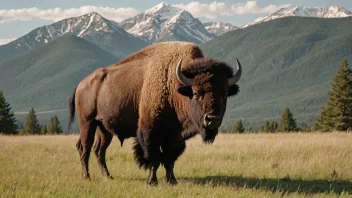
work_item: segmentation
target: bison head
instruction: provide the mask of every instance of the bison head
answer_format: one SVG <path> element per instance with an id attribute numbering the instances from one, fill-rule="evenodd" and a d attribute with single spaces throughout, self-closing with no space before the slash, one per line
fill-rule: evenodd
<path id="1" fill-rule="evenodd" d="M 218 132 L 218 128 L 220 127 L 226 109 L 227 99 L 230 96 L 236 95 L 239 90 L 236 84 L 239 80 L 242 72 L 241 65 L 236 58 L 237 70 L 235 74 L 233 74 L 233 69 L 225 63 L 210 59 L 201 58 L 191 61 L 185 68 L 185 70 L 181 71 L 182 58 L 179 62 L 176 68 L 177 79 L 182 84 L 178 89 L 179 93 L 190 98 L 190 109 L 191 115 L 201 128 L 200 133 L 204 142 L 211 143 L 213 142 Z"/>

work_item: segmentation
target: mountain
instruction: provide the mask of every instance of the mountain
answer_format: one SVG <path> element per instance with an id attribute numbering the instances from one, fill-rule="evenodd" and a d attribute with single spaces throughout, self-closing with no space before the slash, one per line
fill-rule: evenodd
<path id="1" fill-rule="evenodd" d="M 308 17 L 329 18 L 338 18 L 351 17 L 352 13 L 344 8 L 338 5 L 334 6 L 328 6 L 320 8 L 318 7 L 304 7 L 290 6 L 286 8 L 283 8 L 274 13 L 267 16 L 261 17 L 257 19 L 251 23 L 242 27 L 243 28 L 256 24 L 280 18 L 292 16 L 304 17 Z"/>
<path id="2" fill-rule="evenodd" d="M 0 46 L 0 61 L 35 48 L 55 39 L 63 35 L 70 34 L 75 35 L 95 44 L 118 57 L 124 57 L 144 47 L 149 44 L 141 39 L 134 36 L 128 33 L 114 22 L 106 19 L 94 12 L 78 17 L 66 19 L 61 21 L 35 29 L 26 35 L 6 45 Z"/>
<path id="3" fill-rule="evenodd" d="M 7 44 L 15 40 L 16 39 L 11 38 L 9 39 L 0 39 L 0 46 L 3 45 Z"/>
<path id="4" fill-rule="evenodd" d="M 239 82 L 240 90 L 239 94 L 228 101 L 228 107 L 223 126 L 230 129 L 235 120 L 242 119 L 247 127 L 251 126 L 257 128 L 268 120 L 279 121 L 282 112 L 287 106 L 291 110 L 299 125 L 314 123 L 327 98 L 327 92 L 340 64 L 345 57 L 352 64 L 352 18 L 327 19 L 319 18 L 293 17 L 286 17 L 226 33 L 200 45 L 206 56 L 213 57 L 223 60 L 230 64 L 234 64 L 234 57 L 238 57 L 242 64 L 243 68 L 242 78 Z"/>
<path id="5" fill-rule="evenodd" d="M 118 61 L 118 58 L 107 52 L 95 45 L 85 40 L 72 35 L 65 35 L 43 45 L 24 53 L 8 59 L 0 63 L 0 85 L 12 107 L 15 112 L 22 111 L 27 111 L 32 107 L 37 111 L 60 110 L 68 108 L 68 99 L 77 84 L 84 78 L 97 68 L 107 66 Z"/>
<path id="6" fill-rule="evenodd" d="M 234 30 L 240 28 L 229 23 L 219 22 L 206 22 L 208 23 L 203 23 L 203 24 L 208 32 L 218 36 L 229 31 Z"/>
<path id="7" fill-rule="evenodd" d="M 134 17 L 125 20 L 118 24 L 122 27 L 128 32 L 143 39 L 154 43 L 164 41 L 172 41 L 176 40 L 183 41 L 187 41 L 197 43 L 201 43 L 211 39 L 215 36 L 211 34 L 204 28 L 204 26 L 199 20 L 195 18 L 188 12 L 179 8 L 169 5 L 165 3 L 160 3 L 154 7 L 147 10 L 143 13 L 141 13 Z"/>

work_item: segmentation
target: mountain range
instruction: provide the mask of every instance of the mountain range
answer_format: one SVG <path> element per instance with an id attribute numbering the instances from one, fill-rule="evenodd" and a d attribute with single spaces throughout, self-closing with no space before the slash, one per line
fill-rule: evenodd
<path id="1" fill-rule="evenodd" d="M 5 45 L 0 46 L 0 61 L 35 48 L 51 41 L 61 36 L 69 34 L 77 36 L 97 45 L 101 48 L 121 58 L 142 48 L 148 45 L 149 43 L 128 33 L 116 23 L 104 18 L 97 13 L 93 12 L 82 16 L 66 19 L 52 24 L 37 28 L 20 38 Z"/>
<path id="2" fill-rule="evenodd" d="M 184 10 L 168 4 L 164 3 L 160 3 L 154 7 L 145 11 L 132 18 L 126 19 L 119 24 L 127 31 L 132 34 L 143 38 L 154 43 L 155 42 L 178 40 L 193 42 L 198 44 L 212 39 L 214 35 L 209 33 L 205 28 L 203 24 L 197 19 L 193 17 L 190 13 Z"/>
<path id="3" fill-rule="evenodd" d="M 300 17 L 307 17 L 328 18 L 338 18 L 351 17 L 352 13 L 344 8 L 338 5 L 334 6 L 327 6 L 319 8 L 320 7 L 312 7 L 294 6 L 290 6 L 285 8 L 281 8 L 281 9 L 267 16 L 261 17 L 248 24 L 241 27 L 241 28 L 245 28 L 249 26 L 269 21 L 280 18 L 293 16 Z"/>
<path id="4" fill-rule="evenodd" d="M 68 97 L 73 91 L 76 85 L 84 78 L 97 68 L 107 66 L 118 61 L 118 58 L 102 49 L 98 46 L 74 35 L 65 35 L 52 41 L 21 54 L 8 59 L 0 63 L 0 87 L 4 92 L 14 111 L 19 112 L 26 112 L 32 107 L 38 112 L 42 111 L 55 110 L 61 111 L 68 109 Z M 62 122 L 67 120 L 67 111 L 65 111 L 58 116 Z"/>
<path id="5" fill-rule="evenodd" d="M 215 57 L 232 64 L 235 56 L 239 58 L 243 66 L 243 77 L 240 82 L 240 94 L 229 101 L 228 108 L 223 127 L 230 129 L 234 120 L 241 118 L 246 125 L 257 127 L 268 119 L 277 121 L 284 107 L 290 107 L 297 119 L 298 123 L 312 124 L 326 99 L 326 93 L 339 64 L 345 56 L 352 61 L 351 34 L 352 17 L 338 18 L 351 15 L 340 6 L 322 8 L 320 12 L 316 9 L 296 8 L 284 8 L 273 14 L 269 18 L 245 28 L 219 22 L 202 23 L 188 12 L 167 4 L 161 3 L 143 13 L 119 23 L 108 20 L 96 13 L 91 13 L 78 17 L 67 19 L 35 29 L 28 34 L 8 44 L 0 46 L 0 86 L 15 112 L 27 112 L 31 107 L 44 112 L 53 110 L 64 123 L 67 119 L 67 100 L 76 84 L 95 69 L 107 66 L 140 49 L 155 42 L 174 40 L 197 42 L 208 57 Z M 294 16 L 305 13 L 316 18 L 298 17 L 290 17 L 290 12 Z M 45 120 L 47 114 L 41 114 L 39 118 Z M 23 115 L 17 114 L 18 118 L 23 119 Z"/>

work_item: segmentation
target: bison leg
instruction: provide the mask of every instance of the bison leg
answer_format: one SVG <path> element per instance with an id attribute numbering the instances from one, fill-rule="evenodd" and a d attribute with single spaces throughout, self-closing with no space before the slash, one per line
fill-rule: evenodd
<path id="1" fill-rule="evenodd" d="M 111 133 L 106 130 L 102 124 L 99 124 L 97 130 L 96 140 L 94 146 L 94 152 L 97 158 L 97 161 L 103 175 L 109 178 L 110 179 L 112 179 L 112 177 L 111 177 L 106 164 L 106 151 L 112 140 L 113 136 Z"/>
<path id="2" fill-rule="evenodd" d="M 170 163 L 172 162 L 165 164 L 164 165 L 166 172 L 166 180 L 168 184 L 172 185 L 176 185 L 177 183 L 176 177 L 175 177 L 173 169 L 174 169 L 174 163 Z"/>
<path id="3" fill-rule="evenodd" d="M 158 135 L 158 131 L 154 130 L 147 130 L 141 131 L 140 129 L 144 127 L 138 126 L 140 127 L 137 132 L 138 141 L 141 148 L 143 152 L 139 154 L 143 154 L 143 160 L 139 159 L 138 158 L 141 167 L 149 168 L 150 172 L 150 174 L 148 178 L 148 185 L 157 185 L 158 183 L 156 173 L 160 165 L 161 159 L 160 142 L 160 138 Z M 141 164 L 141 163 L 145 163 L 146 164 Z"/>
<path id="4" fill-rule="evenodd" d="M 150 172 L 147 183 L 149 185 L 155 186 L 158 185 L 158 181 L 157 176 L 156 174 L 158 169 L 160 165 L 160 162 L 155 162 L 151 163 L 151 165 L 149 169 L 150 169 Z"/>
<path id="5" fill-rule="evenodd" d="M 166 180 L 168 184 L 175 185 L 177 184 L 177 181 L 173 171 L 175 162 L 177 159 L 183 152 L 185 148 L 185 143 L 183 143 L 175 147 L 171 147 L 172 144 L 167 144 L 162 147 L 163 151 L 162 156 L 162 162 L 164 165 L 164 166 L 166 173 Z"/>
<path id="6" fill-rule="evenodd" d="M 88 166 L 89 158 L 92 146 L 94 142 L 95 131 L 96 129 L 97 124 L 95 120 L 91 120 L 93 121 L 88 121 L 84 123 L 80 123 L 80 141 L 81 145 L 79 149 L 77 150 L 79 151 L 82 168 L 82 175 L 83 179 L 90 179 L 89 170 Z"/>
<path id="7" fill-rule="evenodd" d="M 157 177 L 156 173 L 160 165 L 160 161 L 158 162 L 152 162 L 148 161 L 145 157 L 144 151 L 138 139 L 136 139 L 136 141 L 133 148 L 134 148 L 134 154 L 135 160 L 139 166 L 140 168 L 149 169 L 150 171 L 150 172 L 147 183 L 149 185 L 157 185 L 158 183 Z M 159 151 L 160 153 L 160 150 Z"/>

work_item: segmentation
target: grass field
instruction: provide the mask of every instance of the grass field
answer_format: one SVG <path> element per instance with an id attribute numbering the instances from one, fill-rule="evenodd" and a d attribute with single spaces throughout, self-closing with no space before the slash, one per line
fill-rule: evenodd
<path id="1" fill-rule="evenodd" d="M 0 136 L 0 196 L 5 197 L 280 197 L 284 195 L 291 197 L 333 197 L 337 196 L 352 197 L 352 133 L 297 133 L 293 134 L 265 134 L 223 135 L 218 136 L 213 145 L 204 145 L 199 137 L 194 138 L 187 142 L 187 149 L 177 162 L 175 168 L 175 174 L 178 180 L 179 184 L 173 187 L 167 185 L 165 181 L 165 172 L 162 166 L 158 171 L 159 187 L 148 187 L 146 183 L 147 171 L 140 170 L 134 162 L 132 147 L 132 139 L 128 140 L 121 149 L 118 139 L 114 139 L 107 153 L 107 163 L 114 180 L 108 180 L 101 176 L 95 157 L 91 155 L 90 165 L 92 181 L 84 181 L 80 179 L 81 170 L 78 154 L 74 146 L 79 136 Z"/>

